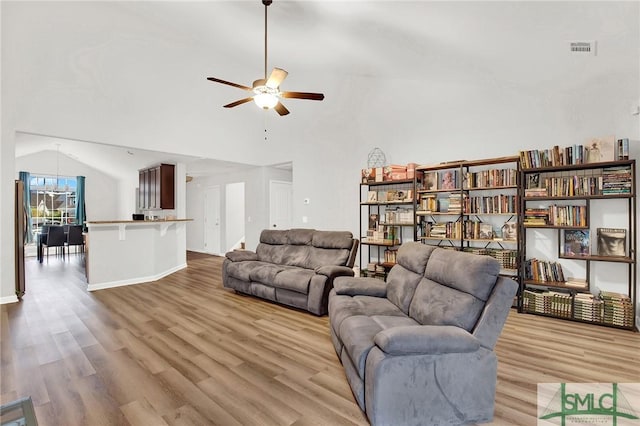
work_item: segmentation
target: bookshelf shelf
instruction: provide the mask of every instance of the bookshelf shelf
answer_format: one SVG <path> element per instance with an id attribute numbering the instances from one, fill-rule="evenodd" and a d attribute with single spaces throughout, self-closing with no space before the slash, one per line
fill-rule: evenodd
<path id="1" fill-rule="evenodd" d="M 416 225 L 416 187 L 422 182 L 414 176 L 420 175 L 414 172 L 412 179 L 388 180 L 380 182 L 372 182 L 363 180 L 360 184 L 360 239 L 361 247 L 359 251 L 361 274 L 384 279 L 386 273 L 395 263 L 395 254 L 398 247 L 404 241 L 414 239 L 413 230 Z M 375 271 L 370 270 L 375 267 Z"/>
<path id="2" fill-rule="evenodd" d="M 521 169 L 519 196 L 519 237 L 521 241 L 520 264 L 520 285 L 518 310 L 522 312 L 626 329 L 635 329 L 636 281 L 636 232 L 635 159 L 595 163 Z M 606 299 L 598 284 L 603 279 L 616 281 L 626 287 L 626 292 L 612 293 L 620 299 Z M 600 268 L 593 270 L 591 264 L 596 262 L 612 263 L 604 277 Z M 585 275 L 571 279 L 563 275 L 563 266 L 572 270 Z M 526 223 L 526 217 L 538 221 L 548 221 L 544 224 Z M 557 245 L 557 252 L 549 252 L 548 245 Z M 541 231 L 534 236 L 527 237 L 531 230 Z M 538 262 L 536 255 L 552 260 Z M 618 255 L 603 255 L 604 250 L 610 251 Z M 526 195 L 538 192 L 554 195 Z M 533 280 L 534 275 L 537 279 L 544 276 L 547 280 Z M 563 306 L 563 310 L 557 310 L 558 302 Z M 570 281 L 553 281 L 548 278 L 566 280 Z"/>
<path id="3" fill-rule="evenodd" d="M 519 241 L 516 237 L 516 223 L 518 203 L 519 156 L 511 156 L 470 161 L 457 161 L 429 166 L 421 166 L 416 169 L 423 173 L 424 187 L 416 189 L 417 203 L 416 219 L 417 225 L 415 239 L 427 244 L 441 246 L 483 255 L 491 255 L 500 261 L 503 269 L 517 270 L 518 251 Z M 502 238 L 503 232 L 508 233 L 510 239 Z M 518 278 L 511 272 L 511 277 Z"/>
<path id="4" fill-rule="evenodd" d="M 542 225 L 528 224 L 524 224 L 523 227 L 531 229 L 535 228 L 542 229 L 575 229 L 582 230 L 589 229 L 589 227 L 587 226 L 580 226 L 558 225 Z"/>
<path id="5" fill-rule="evenodd" d="M 560 254 L 557 258 L 565 259 L 578 260 L 599 261 L 603 262 L 626 263 L 634 263 L 634 259 L 626 256 L 608 256 L 586 255 L 570 255 Z"/>

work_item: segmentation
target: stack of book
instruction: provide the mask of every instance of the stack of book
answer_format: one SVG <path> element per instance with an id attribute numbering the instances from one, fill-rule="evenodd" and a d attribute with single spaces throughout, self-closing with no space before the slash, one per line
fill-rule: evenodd
<path id="1" fill-rule="evenodd" d="M 462 212 L 462 205 L 467 203 L 466 200 L 466 196 L 461 197 L 460 194 L 458 194 L 452 193 L 449 197 L 448 213 L 457 214 L 463 213 Z M 463 204 L 463 198 L 465 198 L 465 202 Z"/>
<path id="2" fill-rule="evenodd" d="M 420 195 L 420 201 L 417 214 L 429 214 L 438 211 L 437 199 L 435 194 L 424 194 L 424 193 Z"/>
<path id="3" fill-rule="evenodd" d="M 546 197 L 548 196 L 547 189 L 543 187 L 536 187 L 532 188 L 526 188 L 525 191 L 525 197 Z"/>
<path id="4" fill-rule="evenodd" d="M 505 249 L 489 249 L 487 254 L 495 258 L 500 262 L 501 268 L 506 269 L 517 269 L 517 250 Z"/>
<path id="5" fill-rule="evenodd" d="M 545 314 L 560 317 L 570 318 L 572 314 L 571 302 L 572 298 L 570 294 L 548 291 L 539 291 L 525 290 L 523 293 L 523 309 L 528 312 Z"/>
<path id="6" fill-rule="evenodd" d="M 549 213 L 548 209 L 544 208 L 525 208 L 523 223 L 526 225 L 538 226 L 541 225 L 547 225 L 549 218 Z"/>
<path id="7" fill-rule="evenodd" d="M 587 227 L 587 206 L 565 206 L 551 205 L 549 208 L 549 224 L 556 226 L 564 226 Z"/>
<path id="8" fill-rule="evenodd" d="M 591 195 L 600 195 L 603 187 L 603 176 L 581 176 L 576 175 L 572 176 L 545 177 L 543 184 L 549 196 L 560 197 Z"/>
<path id="9" fill-rule="evenodd" d="M 598 299 L 590 293 L 576 293 L 574 300 L 574 318 L 586 321 L 595 322 L 602 322 L 603 314 L 603 308 L 604 304 L 603 301 Z"/>
<path id="10" fill-rule="evenodd" d="M 471 247 L 464 247 L 463 250 L 465 252 L 478 255 L 488 255 L 488 249 L 483 248 Z"/>
<path id="11" fill-rule="evenodd" d="M 499 194 L 501 195 L 487 196 L 468 197 L 464 199 L 464 209 L 465 213 L 492 214 L 500 214 L 511 213 L 515 214 L 516 210 L 516 195 L 509 195 Z"/>
<path id="12" fill-rule="evenodd" d="M 525 260 L 525 279 L 543 283 L 549 282 L 560 283 L 565 283 L 565 280 L 562 268 L 559 262 L 543 261 L 535 259 Z"/>
<path id="13" fill-rule="evenodd" d="M 620 166 L 616 167 L 612 167 L 603 169 L 602 178 L 602 194 L 605 195 L 628 194 L 631 192 L 631 171 L 630 166 Z"/>
<path id="14" fill-rule="evenodd" d="M 633 319 L 634 310 L 630 298 L 626 295 L 619 293 L 607 291 L 600 291 L 600 298 L 603 302 L 604 306 L 603 311 L 603 322 L 617 326 L 632 327 L 634 318 Z"/>
<path id="15" fill-rule="evenodd" d="M 465 189 L 483 189 L 497 187 L 515 186 L 517 179 L 517 169 L 493 169 L 476 172 L 466 172 L 464 185 Z"/>

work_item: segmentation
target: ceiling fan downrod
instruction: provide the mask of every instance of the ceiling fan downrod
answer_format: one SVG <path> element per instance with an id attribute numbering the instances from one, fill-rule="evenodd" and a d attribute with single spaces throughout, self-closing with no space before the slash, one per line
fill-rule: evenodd
<path id="1" fill-rule="evenodd" d="M 264 26 L 264 53 L 265 51 L 264 58 L 264 78 L 266 82 L 267 76 L 267 7 L 272 4 L 272 0 L 262 0 L 262 4 L 263 3 L 265 7 Z"/>

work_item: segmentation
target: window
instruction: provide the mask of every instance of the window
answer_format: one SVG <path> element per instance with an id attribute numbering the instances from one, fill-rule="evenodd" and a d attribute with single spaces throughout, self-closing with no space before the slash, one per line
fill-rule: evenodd
<path id="1" fill-rule="evenodd" d="M 76 177 L 36 175 L 31 176 L 30 186 L 32 226 L 32 231 L 35 241 L 35 235 L 41 231 L 42 225 L 62 225 L 75 223 L 76 203 L 76 190 L 77 186 Z"/>

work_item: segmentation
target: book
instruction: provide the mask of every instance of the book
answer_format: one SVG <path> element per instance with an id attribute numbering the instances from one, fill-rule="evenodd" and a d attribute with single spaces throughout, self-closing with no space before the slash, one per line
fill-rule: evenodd
<path id="1" fill-rule="evenodd" d="M 586 163 L 592 163 L 614 161 L 617 159 L 616 141 L 615 136 L 605 136 L 607 137 L 593 138 L 588 141 L 586 149 L 587 151 Z"/>
<path id="2" fill-rule="evenodd" d="M 517 222 L 505 222 L 501 229 L 502 237 L 504 240 L 515 241 L 517 238 Z"/>
<path id="3" fill-rule="evenodd" d="M 368 229 L 373 230 L 373 229 L 377 229 L 379 222 L 379 215 L 377 214 L 370 214 L 369 217 L 368 225 Z"/>
<path id="4" fill-rule="evenodd" d="M 440 184 L 440 189 L 445 190 L 452 190 L 458 188 L 457 181 L 457 171 L 451 170 L 447 170 L 442 173 Z"/>
<path id="5" fill-rule="evenodd" d="M 493 228 L 491 224 L 487 223 L 480 223 L 479 228 L 479 239 L 492 239 L 493 237 Z"/>
<path id="6" fill-rule="evenodd" d="M 597 243 L 598 255 L 603 256 L 626 256 L 626 229 L 614 228 L 597 228 Z"/>
<path id="7" fill-rule="evenodd" d="M 435 172 L 426 172 L 424 175 L 424 189 L 427 190 L 437 190 L 438 188 L 438 172 L 433 171 Z"/>
<path id="8" fill-rule="evenodd" d="M 568 230 L 564 230 L 564 256 L 585 256 L 590 254 L 590 230 Z"/>

